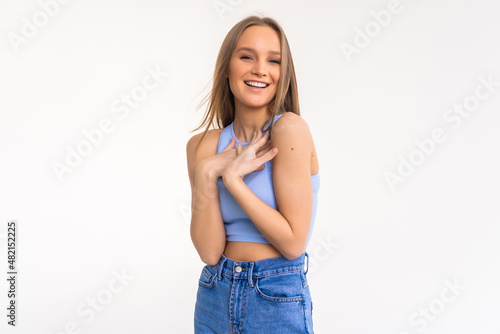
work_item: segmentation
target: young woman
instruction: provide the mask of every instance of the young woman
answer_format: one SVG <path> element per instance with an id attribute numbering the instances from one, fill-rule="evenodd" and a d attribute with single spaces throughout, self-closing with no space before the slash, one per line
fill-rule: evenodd
<path id="1" fill-rule="evenodd" d="M 291 54 L 286 36 L 278 23 L 269 17 L 250 16 L 237 23 L 228 33 L 218 53 L 209 105 L 202 123 L 196 130 L 207 124 L 205 131 L 191 137 L 186 146 L 187 162 L 192 193 L 191 239 L 205 266 L 200 275 L 194 315 L 195 333 L 313 333 L 312 300 L 307 280 L 308 254 L 305 250 L 312 233 L 317 204 L 319 185 L 319 164 L 312 136 L 306 123 L 300 115 L 296 78 Z M 215 122 L 219 129 L 207 130 Z"/>

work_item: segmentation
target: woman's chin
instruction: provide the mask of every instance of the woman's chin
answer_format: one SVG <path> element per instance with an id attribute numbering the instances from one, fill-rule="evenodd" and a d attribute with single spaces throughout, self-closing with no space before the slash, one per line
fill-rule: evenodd
<path id="1" fill-rule="evenodd" d="M 267 106 L 269 102 L 264 100 L 261 100 L 257 101 L 249 101 L 245 103 L 244 104 L 245 107 L 250 108 L 262 108 Z"/>

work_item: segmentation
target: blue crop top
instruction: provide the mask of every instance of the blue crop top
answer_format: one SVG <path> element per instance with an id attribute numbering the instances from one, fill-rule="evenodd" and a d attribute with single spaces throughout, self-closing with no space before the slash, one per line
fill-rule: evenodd
<path id="1" fill-rule="evenodd" d="M 270 243 L 260 232 L 227 189 L 224 184 L 220 176 L 217 181 L 218 183 L 220 206 L 226 234 L 226 241 L 241 241 L 261 243 Z M 271 161 L 266 161 L 264 169 L 258 171 L 254 171 L 244 176 L 243 181 L 261 200 L 276 210 L 278 210 L 274 193 L 272 174 L 273 166 Z M 251 142 L 240 142 L 233 133 L 233 122 L 221 132 L 217 148 L 217 154 L 226 148 L 232 137 L 235 137 L 235 148 L 238 142 L 243 146 L 247 145 Z M 319 171 L 317 174 L 311 175 L 313 194 L 313 204 L 311 224 L 306 246 L 309 242 L 313 229 L 317 208 L 318 194 L 320 183 Z M 275 116 L 273 123 L 283 115 L 282 113 Z M 264 129 L 267 130 L 270 120 L 265 125 Z"/>

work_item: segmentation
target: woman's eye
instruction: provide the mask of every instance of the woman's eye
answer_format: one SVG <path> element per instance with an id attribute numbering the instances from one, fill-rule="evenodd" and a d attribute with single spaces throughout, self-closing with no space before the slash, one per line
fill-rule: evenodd
<path id="1" fill-rule="evenodd" d="M 253 59 L 249 56 L 241 56 L 240 59 Z M 280 64 L 280 61 L 278 60 L 270 60 L 270 62 L 275 62 L 276 64 Z"/>

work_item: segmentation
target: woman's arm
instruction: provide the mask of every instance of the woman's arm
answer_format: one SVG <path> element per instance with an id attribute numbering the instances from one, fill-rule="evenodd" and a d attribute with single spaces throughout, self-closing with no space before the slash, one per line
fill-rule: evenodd
<path id="1" fill-rule="evenodd" d="M 188 141 L 186 148 L 187 162 L 192 194 L 191 203 L 191 218 L 190 233 L 192 241 L 202 261 L 207 264 L 212 265 L 217 264 L 225 248 L 226 236 L 220 209 L 217 182 L 218 175 L 214 164 L 209 161 L 206 147 L 210 145 L 218 140 L 214 134 L 209 132 L 206 136 L 206 142 L 201 144 L 198 150 L 195 153 L 195 147 L 201 137 L 201 133 L 194 136 Z"/>
<path id="2" fill-rule="evenodd" d="M 225 186 L 258 229 L 269 242 L 288 259 L 295 259 L 305 251 L 312 215 L 313 200 L 310 163 L 313 141 L 308 125 L 301 117 L 293 113 L 288 112 L 274 123 L 271 136 L 271 146 L 279 149 L 273 160 L 273 182 L 276 201 L 279 211 L 272 208 L 251 191 L 241 178 L 233 173 L 223 173 L 223 179 Z"/>

